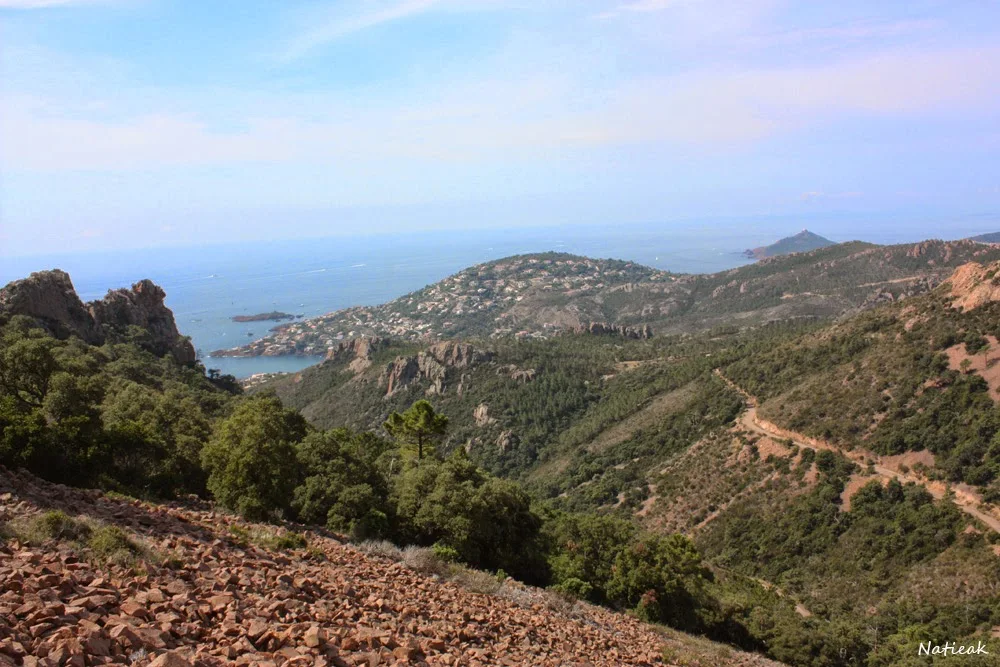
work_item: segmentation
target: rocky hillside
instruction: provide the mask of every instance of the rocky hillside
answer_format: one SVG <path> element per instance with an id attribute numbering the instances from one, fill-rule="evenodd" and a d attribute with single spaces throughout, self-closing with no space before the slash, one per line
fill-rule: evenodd
<path id="1" fill-rule="evenodd" d="M 807 252 L 834 245 L 834 242 L 804 229 L 804 230 L 790 237 L 782 239 L 771 245 L 746 250 L 744 254 L 748 257 L 755 259 L 760 259 L 795 253 Z"/>
<path id="2" fill-rule="evenodd" d="M 963 310 L 971 310 L 991 302 L 1000 300 L 1000 264 L 996 263 L 986 266 L 973 262 L 958 268 L 948 281 L 950 288 L 950 294 L 954 300 L 953 307 Z"/>
<path id="3" fill-rule="evenodd" d="M 653 333 L 695 332 L 718 326 L 741 326 L 802 317 L 830 318 L 929 291 L 963 262 L 1000 260 L 1000 248 L 967 241 L 928 241 L 924 243 L 883 247 L 860 243 L 847 243 L 799 254 L 764 259 L 755 264 L 711 275 L 677 275 L 628 262 L 591 259 L 558 253 L 518 256 L 474 266 L 431 286 L 376 307 L 356 307 L 274 328 L 274 334 L 234 350 L 212 352 L 212 356 L 326 355 L 343 340 L 365 336 L 393 337 L 414 341 L 469 337 L 545 337 L 561 331 L 602 329 L 644 338 Z"/>
<path id="4" fill-rule="evenodd" d="M 973 486 L 967 491 L 994 504 L 1000 500 L 1000 456 L 990 443 L 997 432 L 1000 379 L 996 321 L 1000 314 L 1000 290 L 995 279 L 1000 265 L 972 263 L 961 266 L 934 292 L 899 304 L 890 304 L 828 327 L 818 335 L 800 337 L 732 365 L 726 373 L 761 398 L 761 417 L 781 427 L 801 432 L 848 450 L 871 450 L 882 456 L 921 453 L 920 468 L 929 478 Z"/>
<path id="5" fill-rule="evenodd" d="M 137 326 L 145 330 L 150 338 L 152 347 L 159 354 L 171 354 L 179 363 L 188 364 L 195 362 L 195 352 L 191 343 L 179 334 L 172 312 L 164 305 L 165 291 L 150 280 L 143 280 L 134 284 L 130 289 L 111 290 L 103 299 L 84 304 L 77 294 L 68 274 L 58 269 L 33 273 L 27 278 L 11 282 L 0 290 L 0 321 L 16 315 L 28 316 L 39 322 L 53 335 L 63 339 L 73 335 L 92 345 L 102 345 L 110 334 L 123 333 L 129 326 Z"/>
<path id="6" fill-rule="evenodd" d="M 768 660 L 641 624 L 632 618 L 472 571 L 449 577 L 425 551 L 364 550 L 342 543 L 336 536 L 247 523 L 202 504 L 157 505 L 44 483 L 28 475 L 0 469 L 0 645 L 0 665 L 77 665 L 126 664 L 168 667 L 227 665 L 481 665 L 661 665 L 665 653 L 685 665 L 777 665 Z"/>

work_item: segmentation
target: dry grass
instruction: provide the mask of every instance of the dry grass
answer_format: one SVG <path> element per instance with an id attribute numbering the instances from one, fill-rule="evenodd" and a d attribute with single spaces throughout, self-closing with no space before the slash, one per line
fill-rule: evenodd
<path id="1" fill-rule="evenodd" d="M 387 540 L 366 540 L 355 546 L 357 550 L 368 555 L 375 555 L 385 557 L 393 561 L 398 562 L 403 560 L 403 551 L 393 543 Z"/>

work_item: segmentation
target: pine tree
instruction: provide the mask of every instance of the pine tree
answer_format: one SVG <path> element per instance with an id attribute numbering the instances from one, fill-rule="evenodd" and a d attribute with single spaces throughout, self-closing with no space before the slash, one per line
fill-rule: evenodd
<path id="1" fill-rule="evenodd" d="M 417 449 L 418 461 L 423 458 L 425 445 L 430 446 L 440 441 L 447 429 L 449 421 L 446 416 L 437 414 L 431 404 L 425 400 L 418 400 L 409 409 L 402 413 L 393 412 L 383 425 L 386 431 L 401 444 L 416 445 Z"/>

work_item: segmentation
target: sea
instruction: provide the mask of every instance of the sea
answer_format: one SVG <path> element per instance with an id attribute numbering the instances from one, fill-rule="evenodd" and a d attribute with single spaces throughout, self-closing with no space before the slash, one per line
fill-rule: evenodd
<path id="1" fill-rule="evenodd" d="M 427 232 L 163 248 L 109 252 L 11 257 L 0 259 L 0 285 L 33 272 L 57 267 L 69 273 L 82 300 L 100 299 L 108 291 L 148 278 L 163 287 L 181 333 L 190 336 L 204 366 L 240 378 L 263 372 L 294 372 L 321 360 L 315 357 L 212 357 L 211 351 L 238 346 L 267 335 L 276 322 L 235 323 L 231 317 L 273 311 L 311 317 L 356 305 L 377 305 L 438 281 L 468 266 L 510 255 L 546 251 L 560 251 L 593 257 L 624 259 L 679 273 L 713 273 L 749 263 L 742 250 L 767 244 L 801 230 L 788 221 L 759 221 L 752 225 L 741 221 L 684 224 Z M 836 242 L 858 238 L 883 243 L 921 240 L 920 232 L 899 228 L 872 238 L 872 228 L 856 229 L 840 225 L 835 233 L 812 229 Z"/>

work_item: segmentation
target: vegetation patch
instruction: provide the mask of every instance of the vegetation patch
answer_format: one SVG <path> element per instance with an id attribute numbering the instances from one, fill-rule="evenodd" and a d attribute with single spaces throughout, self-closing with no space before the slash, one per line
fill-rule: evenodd
<path id="1" fill-rule="evenodd" d="M 87 541 L 87 546 L 95 558 L 105 564 L 126 567 L 132 567 L 138 560 L 149 556 L 149 551 L 127 532 L 118 526 L 105 525 L 94 529 Z"/>
<path id="2" fill-rule="evenodd" d="M 230 525 L 229 530 L 234 542 L 245 548 L 252 546 L 271 551 L 305 550 L 308 545 L 307 539 L 301 534 L 291 531 L 277 529 L 269 526 L 258 524 L 248 524 L 246 525 Z"/>

